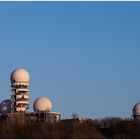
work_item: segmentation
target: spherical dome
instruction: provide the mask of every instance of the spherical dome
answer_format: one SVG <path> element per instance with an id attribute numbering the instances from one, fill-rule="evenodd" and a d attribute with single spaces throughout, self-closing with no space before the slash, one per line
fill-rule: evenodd
<path id="1" fill-rule="evenodd" d="M 133 108 L 133 114 L 134 116 L 139 115 L 140 115 L 140 102 L 139 102 L 136 104 L 135 105 Z"/>
<path id="2" fill-rule="evenodd" d="M 18 68 L 14 70 L 11 75 L 11 80 L 12 84 L 14 82 L 27 82 L 28 83 L 30 79 L 29 73 L 24 69 L 22 68 Z"/>
<path id="3" fill-rule="evenodd" d="M 11 100 L 9 99 L 5 99 L 7 100 L 2 101 L 0 105 L 0 112 L 4 114 L 6 113 L 10 113 L 11 111 Z"/>
<path id="4" fill-rule="evenodd" d="M 33 108 L 35 112 L 49 111 L 53 110 L 52 109 L 52 104 L 50 100 L 48 98 L 44 97 L 40 97 L 38 98 L 34 101 Z"/>

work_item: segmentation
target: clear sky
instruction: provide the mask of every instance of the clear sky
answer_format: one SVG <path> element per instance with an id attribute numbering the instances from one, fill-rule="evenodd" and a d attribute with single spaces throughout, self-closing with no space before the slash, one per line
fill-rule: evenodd
<path id="1" fill-rule="evenodd" d="M 32 106 L 33 102 L 37 97 L 44 96 L 49 98 L 53 104 L 53 111 L 61 112 L 63 118 L 71 118 L 72 113 L 75 112 L 81 117 L 96 118 L 101 118 L 109 116 L 126 117 L 130 117 L 132 114 L 132 109 L 135 103 L 140 102 L 140 2 L 0 2 L 0 96 L 0 101 L 10 98 L 10 75 L 13 70 L 18 67 L 26 68 L 29 72 L 31 77 L 30 86 L 30 107 L 29 111 L 33 111 Z"/>

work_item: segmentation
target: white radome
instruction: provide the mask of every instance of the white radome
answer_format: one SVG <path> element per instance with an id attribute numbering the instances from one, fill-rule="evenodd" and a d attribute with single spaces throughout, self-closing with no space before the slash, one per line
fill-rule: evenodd
<path id="1" fill-rule="evenodd" d="M 0 105 L 0 112 L 3 114 L 12 112 L 11 111 L 11 100 L 9 99 L 5 99 L 7 100 L 2 101 Z"/>
<path id="2" fill-rule="evenodd" d="M 50 112 L 52 109 L 52 103 L 51 102 L 48 98 L 44 97 L 40 97 L 36 99 L 33 104 L 33 108 L 35 112 L 39 112 L 46 111 Z"/>
<path id="3" fill-rule="evenodd" d="M 16 82 L 19 83 L 20 82 L 24 82 L 29 83 L 30 77 L 29 73 L 27 72 L 28 71 L 22 68 L 18 68 L 16 69 L 12 72 L 12 73 L 10 78 L 12 83 Z"/>
<path id="4" fill-rule="evenodd" d="M 133 114 L 134 116 L 139 115 L 140 115 L 140 102 L 139 102 L 136 104 L 135 105 L 133 108 Z"/>

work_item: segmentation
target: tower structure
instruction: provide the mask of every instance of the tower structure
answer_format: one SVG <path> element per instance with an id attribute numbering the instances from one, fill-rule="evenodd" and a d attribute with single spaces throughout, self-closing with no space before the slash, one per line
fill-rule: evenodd
<path id="1" fill-rule="evenodd" d="M 29 82 L 30 78 L 29 74 L 26 70 L 22 68 L 17 68 L 19 69 L 15 69 L 12 73 L 10 78 L 11 82 L 11 111 L 12 113 L 19 112 L 26 112 L 27 109 L 29 109 Z"/>

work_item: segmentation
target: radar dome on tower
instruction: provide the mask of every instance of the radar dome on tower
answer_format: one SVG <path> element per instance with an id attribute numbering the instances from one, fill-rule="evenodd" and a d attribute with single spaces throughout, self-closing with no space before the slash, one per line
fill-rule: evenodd
<path id="1" fill-rule="evenodd" d="M 29 84 L 30 76 L 26 69 L 20 68 L 15 69 L 13 72 L 12 72 L 10 77 L 11 83 L 11 99 L 12 103 L 11 108 L 12 108 L 11 112 L 13 113 L 18 112 L 26 112 L 27 109 L 29 109 Z"/>
<path id="2" fill-rule="evenodd" d="M 51 102 L 48 98 L 44 97 L 40 97 L 36 99 L 33 104 L 33 108 L 35 112 L 39 112 L 46 111 L 50 112 L 52 109 L 52 103 Z"/>
<path id="3" fill-rule="evenodd" d="M 138 102 L 138 104 L 137 102 L 133 108 L 133 116 L 135 116 L 140 115 L 140 102 Z"/>
<path id="4" fill-rule="evenodd" d="M 29 83 L 30 77 L 30 76 L 27 70 L 26 70 L 22 68 L 18 68 L 14 70 L 11 75 L 10 80 L 11 78 L 11 83 L 17 82 L 18 83 L 22 82 Z"/>
<path id="5" fill-rule="evenodd" d="M 11 111 L 11 100 L 9 99 L 5 99 L 7 100 L 2 101 L 0 105 L 0 112 L 3 114 L 12 112 Z"/>

